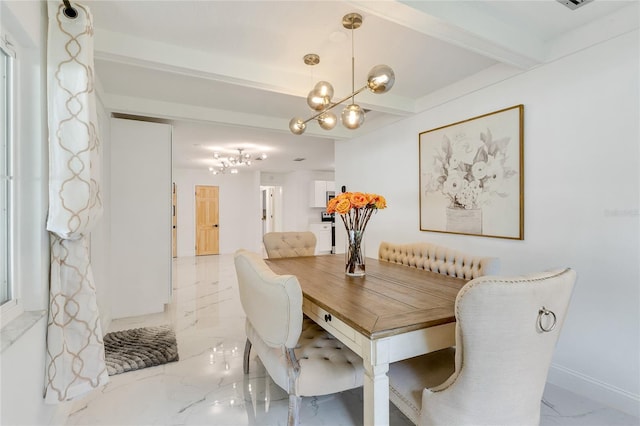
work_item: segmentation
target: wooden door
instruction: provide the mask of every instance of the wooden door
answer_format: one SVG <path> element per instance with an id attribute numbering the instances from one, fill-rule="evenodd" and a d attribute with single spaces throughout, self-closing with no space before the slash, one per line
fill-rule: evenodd
<path id="1" fill-rule="evenodd" d="M 196 255 L 208 255 L 219 254 L 219 187 L 215 186 L 196 186 L 195 198 L 196 200 Z"/>
<path id="2" fill-rule="evenodd" d="M 176 185 L 174 182 L 172 185 L 172 257 L 177 257 L 177 196 Z"/>

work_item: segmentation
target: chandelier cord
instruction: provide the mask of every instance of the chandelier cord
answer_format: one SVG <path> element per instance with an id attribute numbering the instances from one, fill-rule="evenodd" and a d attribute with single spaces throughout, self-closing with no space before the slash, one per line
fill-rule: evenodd
<path id="1" fill-rule="evenodd" d="M 352 94 L 353 92 L 352 100 L 352 104 L 356 103 L 355 102 L 355 83 L 354 70 L 355 66 L 354 45 L 354 25 L 351 26 L 351 30 L 352 52 L 351 50 L 352 56 Z"/>

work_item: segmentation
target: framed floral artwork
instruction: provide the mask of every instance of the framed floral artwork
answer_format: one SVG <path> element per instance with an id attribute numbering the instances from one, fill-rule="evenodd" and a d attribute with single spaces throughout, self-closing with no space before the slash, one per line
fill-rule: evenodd
<path id="1" fill-rule="evenodd" d="M 521 240 L 524 236 L 524 197 L 523 128 L 524 106 L 518 105 L 419 133 L 420 207 L 420 230 Z"/>

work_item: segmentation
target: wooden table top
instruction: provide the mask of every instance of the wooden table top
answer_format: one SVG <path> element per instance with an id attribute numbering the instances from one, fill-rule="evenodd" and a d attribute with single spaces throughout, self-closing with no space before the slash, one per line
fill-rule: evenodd
<path id="1" fill-rule="evenodd" d="M 371 340 L 456 321 L 454 311 L 455 299 L 460 289 L 466 284 L 466 280 L 370 258 L 366 258 L 366 275 L 362 277 L 350 277 L 345 275 L 344 255 L 326 255 L 320 256 L 271 259 L 265 260 L 270 268 L 279 275 L 295 275 L 299 280 L 304 297 L 341 320 Z"/>

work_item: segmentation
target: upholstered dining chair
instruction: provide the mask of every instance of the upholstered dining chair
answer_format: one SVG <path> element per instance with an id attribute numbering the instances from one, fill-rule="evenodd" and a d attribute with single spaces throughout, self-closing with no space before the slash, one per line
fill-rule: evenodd
<path id="1" fill-rule="evenodd" d="M 391 364 L 389 371 L 391 401 L 417 425 L 539 425 L 541 400 L 554 349 L 564 322 L 577 273 L 570 269 L 560 269 L 546 272 L 514 277 L 485 276 L 470 281 L 460 290 L 455 303 L 456 331 L 456 347 Z"/>
<path id="2" fill-rule="evenodd" d="M 298 425 L 301 397 L 331 394 L 362 386 L 364 375 L 364 367 L 360 357 L 308 318 L 303 318 L 302 307 L 302 292 L 297 278 L 292 275 L 277 275 L 270 269 L 259 255 L 245 250 L 240 250 L 235 253 L 234 259 L 238 282 L 241 303 L 246 315 L 245 327 L 247 336 L 244 359 L 244 372 L 248 375 L 250 362 L 249 355 L 252 348 L 275 383 L 289 393 L 288 425 Z"/>
<path id="3" fill-rule="evenodd" d="M 317 242 L 315 234 L 309 231 L 303 231 L 301 232 L 272 232 L 264 234 L 263 239 L 263 243 L 267 252 L 268 258 L 299 257 L 300 256 L 314 256 Z"/>

